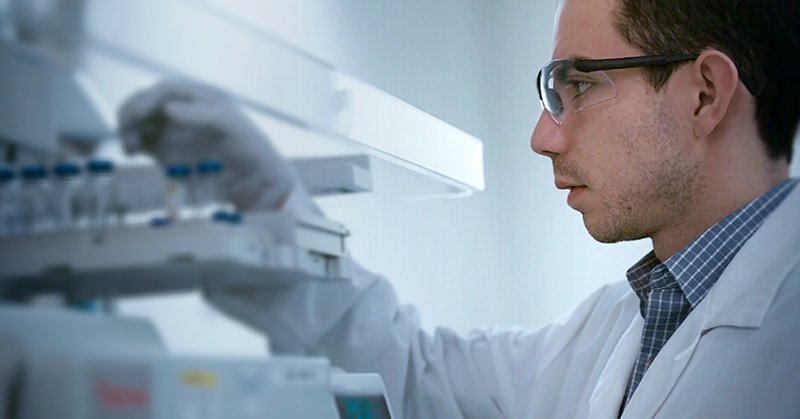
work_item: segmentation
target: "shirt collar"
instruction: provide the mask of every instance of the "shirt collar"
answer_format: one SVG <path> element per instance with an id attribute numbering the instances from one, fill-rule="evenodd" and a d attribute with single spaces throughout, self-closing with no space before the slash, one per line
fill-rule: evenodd
<path id="1" fill-rule="evenodd" d="M 661 265 L 661 261 L 656 256 L 653 250 L 641 259 L 627 271 L 626 276 L 631 287 L 640 300 L 640 311 L 643 317 L 646 310 L 647 299 L 650 290 L 651 274 L 657 266 Z"/>
<path id="2" fill-rule="evenodd" d="M 783 200 L 797 183 L 797 179 L 790 179 L 741 208 L 713 226 L 687 246 L 675 254 L 662 264 L 652 250 L 626 272 L 630 285 L 639 298 L 642 310 L 646 305 L 652 281 L 657 277 L 675 281 L 693 309 L 700 303 L 742 246 L 760 226 L 766 218 Z"/>

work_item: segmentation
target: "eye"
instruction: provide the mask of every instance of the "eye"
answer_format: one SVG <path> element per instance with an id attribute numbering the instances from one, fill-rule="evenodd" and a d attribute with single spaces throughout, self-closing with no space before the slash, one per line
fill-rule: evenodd
<path id="1" fill-rule="evenodd" d="M 594 86 L 594 83 L 584 79 L 585 80 L 570 80 L 569 82 L 573 87 L 576 93 L 574 97 L 580 96 L 586 93 L 590 88 Z"/>

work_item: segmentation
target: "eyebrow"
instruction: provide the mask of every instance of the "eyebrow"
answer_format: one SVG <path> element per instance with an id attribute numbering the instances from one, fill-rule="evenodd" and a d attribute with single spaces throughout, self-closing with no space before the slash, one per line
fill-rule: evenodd
<path id="1" fill-rule="evenodd" d="M 559 58 L 551 57 L 551 61 L 570 60 L 595 60 L 598 58 L 593 58 L 583 55 L 577 55 L 573 54 L 568 56 L 564 58 Z"/>

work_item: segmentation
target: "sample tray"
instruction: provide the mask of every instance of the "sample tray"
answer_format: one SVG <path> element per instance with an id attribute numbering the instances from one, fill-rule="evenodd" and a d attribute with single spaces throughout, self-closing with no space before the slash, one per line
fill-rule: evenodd
<path id="1" fill-rule="evenodd" d="M 192 220 L 163 227 L 140 225 L 116 227 L 100 230 L 73 231 L 14 236 L 0 238 L 0 295 L 6 299 L 23 300 L 36 294 L 59 293 L 74 299 L 80 299 L 177 291 L 195 288 L 231 287 L 255 284 L 280 284 L 300 280 L 342 280 L 350 277 L 351 265 L 344 243 L 347 232 L 341 225 L 323 218 L 299 216 L 291 212 L 245 213 L 242 224 L 226 224 L 205 220 Z"/>

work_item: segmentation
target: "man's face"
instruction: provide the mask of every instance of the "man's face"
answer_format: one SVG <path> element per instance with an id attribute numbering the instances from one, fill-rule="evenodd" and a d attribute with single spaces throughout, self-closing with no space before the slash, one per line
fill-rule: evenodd
<path id="1" fill-rule="evenodd" d="M 642 69 L 625 69 L 606 72 L 617 88 L 617 97 L 570 115 L 559 127 L 545 111 L 541 115 L 531 138 L 531 145 L 535 152 L 551 158 L 557 187 L 570 190 L 568 205 L 582 213 L 586 228 L 595 239 L 602 242 L 613 242 L 650 237 L 678 223 L 698 195 L 701 176 L 698 162 L 691 150 L 692 133 L 676 104 L 674 86 L 670 83 L 657 93 L 648 82 Z M 566 0 L 562 5 L 556 31 L 553 60 L 580 57 L 594 59 L 644 55 L 641 51 L 627 44 L 616 31 L 613 25 L 614 0 Z"/>

